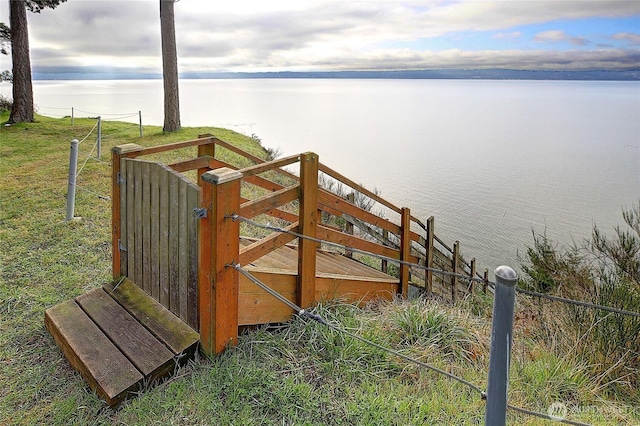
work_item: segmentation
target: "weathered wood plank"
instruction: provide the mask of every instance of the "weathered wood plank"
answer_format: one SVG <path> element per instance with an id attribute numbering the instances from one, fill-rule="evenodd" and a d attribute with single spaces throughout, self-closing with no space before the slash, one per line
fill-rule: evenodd
<path id="1" fill-rule="evenodd" d="M 128 197 L 127 192 L 128 188 L 126 184 L 127 171 L 124 159 L 120 159 L 119 173 L 120 177 L 119 182 L 120 206 L 118 214 L 120 222 L 119 231 L 120 235 L 113 243 L 118 245 L 118 249 L 120 264 L 120 273 L 116 275 L 116 271 L 113 271 L 114 279 L 117 279 L 120 275 L 127 276 L 128 272 L 128 252 L 120 249 L 125 249 L 128 243 L 128 239 L 127 235 L 128 231 L 127 226 L 127 209 L 126 209 Z"/>
<path id="2" fill-rule="evenodd" d="M 161 341 L 176 355 L 184 353 L 193 353 L 199 337 L 197 333 L 158 302 L 151 298 L 130 280 L 125 279 L 118 285 L 111 283 L 104 286 L 104 290 L 152 333 L 155 337 Z"/>
<path id="3" fill-rule="evenodd" d="M 143 229 L 144 221 L 143 223 L 142 186 L 142 163 L 135 160 L 130 160 L 133 167 L 134 187 L 134 205 L 127 208 L 134 210 L 134 248 L 134 260 L 135 264 L 134 268 L 135 272 L 131 277 L 139 285 L 143 285 Z"/>
<path id="4" fill-rule="evenodd" d="M 193 209 L 200 207 L 200 199 L 201 191 L 199 187 L 195 186 L 189 186 L 188 195 L 188 211 L 192 213 L 189 217 L 189 235 L 188 239 L 189 249 L 189 265 L 187 293 L 187 324 L 197 330 L 198 328 L 198 267 L 199 255 L 198 251 L 199 225 L 199 219 L 196 219 L 193 213 Z"/>
<path id="5" fill-rule="evenodd" d="M 142 243 L 142 283 L 140 283 L 145 291 L 149 294 L 152 294 L 151 282 L 150 278 L 151 274 L 151 263 L 152 257 L 150 253 L 151 231 L 151 196 L 150 173 L 150 163 L 144 161 L 141 165 L 141 197 L 142 209 L 141 213 Z"/>
<path id="6" fill-rule="evenodd" d="M 153 380 L 166 374 L 174 367 L 173 354 L 133 317 L 101 288 L 97 288 L 76 298 L 76 302 L 82 309 L 102 331 L 145 377 Z"/>
<path id="7" fill-rule="evenodd" d="M 134 165 L 132 160 L 126 159 L 122 161 L 126 164 L 126 173 L 127 199 L 125 209 L 126 216 L 127 238 L 126 246 L 127 250 L 127 272 L 126 276 L 135 277 L 136 272 L 135 251 L 136 253 L 135 238 L 135 212 L 134 208 L 135 200 L 135 180 Z"/>
<path id="8" fill-rule="evenodd" d="M 172 179 L 178 179 L 178 185 L 178 253 L 179 257 L 178 266 L 177 282 L 175 283 L 178 290 L 178 315 L 183 321 L 187 322 L 187 301 L 188 289 L 189 267 L 190 258 L 188 240 L 188 221 L 193 215 L 193 210 L 189 217 L 188 210 L 189 206 L 187 202 L 187 184 L 185 180 L 181 179 L 177 176 L 171 176 Z"/>
<path id="9" fill-rule="evenodd" d="M 150 294 L 154 299 L 159 300 L 160 294 L 160 289 L 159 285 L 160 279 L 160 252 L 159 248 L 160 240 L 160 222 L 159 177 L 159 168 L 155 165 L 151 165 L 150 170 L 150 216 L 149 220 L 150 234 L 150 245 L 147 251 L 150 261 L 149 279 L 151 290 Z"/>
<path id="10" fill-rule="evenodd" d="M 169 260 L 170 256 L 169 251 L 169 244 L 170 236 L 169 232 L 170 214 L 170 209 L 169 177 L 167 173 L 158 172 L 159 190 L 159 283 L 159 297 L 158 301 L 164 306 L 168 308 L 170 305 L 170 299 L 169 292 L 170 286 L 169 269 L 170 265 Z"/>
<path id="11" fill-rule="evenodd" d="M 180 208 L 179 201 L 179 181 L 168 174 L 168 179 L 169 219 L 169 230 L 168 239 L 169 255 L 168 284 L 169 304 L 167 306 L 176 316 L 180 316 L 179 305 L 179 285 L 178 281 L 179 277 L 179 215 Z"/>
<path id="12" fill-rule="evenodd" d="M 104 334 L 73 300 L 65 302 L 48 309 L 45 313 L 45 326 L 52 336 L 73 368 L 78 371 L 93 390 L 111 406 L 115 405 L 126 397 L 128 393 L 136 390 L 143 379 L 142 375 Z"/>

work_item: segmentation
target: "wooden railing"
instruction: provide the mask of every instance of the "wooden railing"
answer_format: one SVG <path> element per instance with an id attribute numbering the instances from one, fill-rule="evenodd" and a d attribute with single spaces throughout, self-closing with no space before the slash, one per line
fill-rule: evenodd
<path id="1" fill-rule="evenodd" d="M 238 312 L 238 273 L 231 265 L 245 265 L 297 239 L 298 261 L 296 303 L 304 309 L 315 302 L 316 251 L 319 247 L 318 240 L 347 247 L 345 255 L 376 265 L 386 272 L 395 274 L 398 280 L 397 292 L 407 296 L 410 283 L 426 288 L 426 292 L 455 300 L 474 289 L 473 281 L 462 280 L 457 276 L 446 276 L 433 271 L 441 270 L 471 277 L 482 277 L 477 273 L 475 258 L 468 262 L 461 257 L 459 241 L 448 247 L 435 233 L 434 218 L 430 217 L 424 222 L 413 216 L 408 208 L 397 206 L 318 161 L 318 155 L 309 152 L 267 162 L 213 136 L 205 135 L 198 139 L 148 148 L 130 144 L 113 149 L 113 263 L 114 279 L 123 274 L 121 246 L 120 175 L 121 160 L 193 147 L 197 148 L 196 157 L 172 161 L 168 166 L 178 172 L 196 171 L 201 193 L 199 232 L 198 299 L 200 340 L 206 353 L 218 353 L 237 338 Z M 258 221 L 265 217 L 278 221 L 279 227 L 291 232 L 273 232 L 244 247 L 240 247 L 240 221 L 231 219 L 235 216 Z M 393 217 L 388 219 L 356 204 L 350 193 L 357 193 L 386 208 Z M 351 192 L 335 193 L 319 186 L 319 173 L 349 188 Z M 220 148 L 242 160 L 244 167 L 220 154 Z M 391 272 L 390 259 L 404 261 Z M 285 168 L 297 167 L 297 174 Z M 295 233 L 311 238 L 296 238 Z M 422 266 L 412 268 L 408 263 Z M 376 255 L 385 257 L 381 262 Z M 371 253 L 369 258 L 361 252 Z"/>

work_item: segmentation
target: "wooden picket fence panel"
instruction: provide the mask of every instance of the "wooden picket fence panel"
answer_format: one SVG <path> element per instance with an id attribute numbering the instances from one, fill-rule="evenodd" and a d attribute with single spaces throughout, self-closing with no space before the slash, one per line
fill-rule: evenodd
<path id="1" fill-rule="evenodd" d="M 119 246 L 121 253 L 120 275 L 128 277 L 147 293 L 194 329 L 198 330 L 198 303 L 197 299 L 198 273 L 198 230 L 199 222 L 193 210 L 200 206 L 201 189 L 182 175 L 162 164 L 138 159 L 122 158 L 120 165 L 120 237 Z"/>

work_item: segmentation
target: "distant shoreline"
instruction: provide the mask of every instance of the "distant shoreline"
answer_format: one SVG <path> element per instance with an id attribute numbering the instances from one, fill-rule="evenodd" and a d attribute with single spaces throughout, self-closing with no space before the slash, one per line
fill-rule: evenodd
<path id="1" fill-rule="evenodd" d="M 370 71 L 285 72 L 185 72 L 180 74 L 180 79 L 332 79 L 453 79 L 476 80 L 531 80 L 594 81 L 640 81 L 640 69 L 624 70 L 591 70 L 581 71 L 486 69 L 471 69 L 467 70 L 447 69 L 431 70 Z M 158 73 L 138 73 L 134 71 L 127 71 L 116 73 L 94 69 L 89 70 L 53 70 L 44 72 L 36 70 L 33 75 L 33 80 L 112 80 L 161 79 L 162 75 Z"/>

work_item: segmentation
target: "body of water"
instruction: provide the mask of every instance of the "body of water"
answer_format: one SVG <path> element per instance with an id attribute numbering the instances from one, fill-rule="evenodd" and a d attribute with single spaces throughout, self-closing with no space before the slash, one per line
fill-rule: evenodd
<path id="1" fill-rule="evenodd" d="M 477 257 L 480 267 L 492 270 L 501 263 L 518 267 L 516 256 L 532 244 L 532 229 L 566 245 L 589 238 L 594 223 L 609 233 L 622 222 L 622 208 L 637 203 L 640 196 L 640 82 L 421 80 L 258 79 L 254 80 L 183 80 L 180 84 L 182 125 L 187 126 L 217 126 L 259 136 L 265 146 L 282 148 L 284 156 L 310 150 L 318 153 L 321 162 L 371 189 L 378 188 L 382 196 L 399 206 L 408 206 L 419 219 L 435 215 L 436 233 L 449 244 L 459 239 L 464 257 Z M 42 115 L 69 115 L 72 106 L 78 115 L 101 115 L 106 119 L 122 117 L 135 123 L 141 110 L 144 124 L 163 125 L 162 84 L 160 80 L 112 81 L 34 81 L 35 101 Z M 10 87 L 1 85 L 0 93 L 10 94 Z"/>

